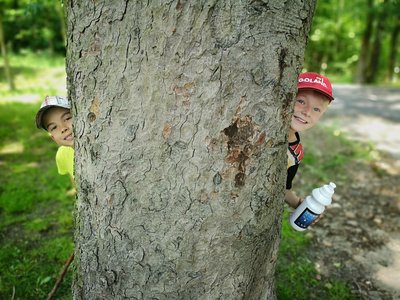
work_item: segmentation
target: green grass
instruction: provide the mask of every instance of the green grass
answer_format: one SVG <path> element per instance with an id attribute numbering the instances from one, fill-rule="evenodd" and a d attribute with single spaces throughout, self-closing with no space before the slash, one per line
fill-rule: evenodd
<path id="1" fill-rule="evenodd" d="M 13 55 L 9 57 L 12 76 L 13 74 L 16 89 L 14 91 L 10 90 L 7 82 L 5 78 L 4 65 L 3 57 L 0 57 L 0 101 L 22 101 L 27 102 L 36 101 L 40 101 L 47 95 L 66 95 L 66 82 L 65 61 L 64 57 L 58 56 L 50 56 L 45 53 L 37 53 L 25 52 L 19 56 Z"/>
<path id="2" fill-rule="evenodd" d="M 0 118 L 2 126 L 0 128 L 0 292 L 0 299 L 45 299 L 55 283 L 65 262 L 73 250 L 73 219 L 74 197 L 66 193 L 71 189 L 69 177 L 58 175 L 55 163 L 56 144 L 42 131 L 36 129 L 34 119 L 41 100 L 45 95 L 59 93 L 59 89 L 47 85 L 52 81 L 65 82 L 65 75 L 60 70 L 63 66 L 63 58 L 54 58 L 49 60 L 44 56 L 35 57 L 32 53 L 19 57 L 12 57 L 13 72 L 17 75 L 16 80 L 17 91 L 9 91 L 4 81 L 0 81 Z M 69 271 L 57 293 L 57 299 L 71 299 L 71 291 L 72 275 Z M 18 99 L 28 99 L 34 103 L 23 103 L 11 101 Z"/>
<path id="3" fill-rule="evenodd" d="M 300 233 L 292 229 L 288 221 L 289 215 L 288 209 L 284 211 L 283 221 L 282 238 L 279 251 L 279 257 L 276 270 L 277 290 L 277 298 L 280 300 L 308 300 L 312 299 L 347 300 L 357 299 L 350 291 L 346 283 L 339 280 L 331 280 L 324 278 L 317 279 L 319 275 L 313 262 L 309 259 L 307 254 L 310 250 L 310 238 L 303 232 Z"/>
<path id="4" fill-rule="evenodd" d="M 4 129 L 0 134 L 0 161 L 1 167 L 0 180 L 1 184 L 0 193 L 0 299 L 11 299 L 14 292 L 16 299 L 43 299 L 51 290 L 64 263 L 73 249 L 73 221 L 72 217 L 74 198 L 66 193 L 71 187 L 68 177 L 58 175 L 54 159 L 57 146 L 51 140 L 46 133 L 35 128 L 33 120 L 39 103 L 29 104 L 7 102 L 0 104 L 0 118 Z M 69 273 L 58 293 L 59 296 L 70 296 L 71 275 Z"/>
<path id="5" fill-rule="evenodd" d="M 306 193 L 321 184 L 325 184 L 331 181 L 338 183 L 346 182 L 348 175 L 345 170 L 348 166 L 361 161 L 366 163 L 379 158 L 379 154 L 374 148 L 373 144 L 368 144 L 358 143 L 350 140 L 340 131 L 332 128 L 319 126 L 308 131 L 302 134 L 302 140 L 306 153 L 302 161 L 301 170 L 301 178 L 308 178 L 308 180 L 302 180 L 300 187 Z"/>
<path id="6" fill-rule="evenodd" d="M 339 186 L 344 186 L 349 179 L 346 170 L 359 160 L 366 163 L 378 158 L 378 154 L 371 145 L 352 142 L 338 131 L 331 128 L 317 127 L 302 135 L 302 141 L 305 148 L 305 153 L 299 173 L 296 177 L 293 188 L 299 195 L 306 195 L 314 188 L 332 181 Z M 298 232 L 292 229 L 288 221 L 290 209 L 285 209 L 283 219 L 282 238 L 279 251 L 279 256 L 276 273 L 277 277 L 277 294 L 279 300 L 303 300 L 316 299 L 345 300 L 358 299 L 351 292 L 346 282 L 324 278 L 317 279 L 318 273 L 314 264 L 308 257 L 307 253 L 311 250 L 310 239 L 306 232 Z"/>

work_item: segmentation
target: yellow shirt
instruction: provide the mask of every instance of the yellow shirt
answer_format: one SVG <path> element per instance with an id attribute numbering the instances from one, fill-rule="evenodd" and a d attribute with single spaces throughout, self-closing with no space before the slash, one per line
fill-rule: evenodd
<path id="1" fill-rule="evenodd" d="M 60 146 L 58 149 L 56 156 L 56 162 L 58 170 L 58 173 L 62 175 L 69 174 L 73 180 L 74 178 L 74 149 L 71 147 L 64 146 Z"/>

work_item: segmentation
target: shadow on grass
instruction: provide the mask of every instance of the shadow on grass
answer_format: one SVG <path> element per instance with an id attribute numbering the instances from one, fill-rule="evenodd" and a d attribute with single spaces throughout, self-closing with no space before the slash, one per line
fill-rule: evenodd
<path id="1" fill-rule="evenodd" d="M 0 272 L 0 299 L 22 299 L 45 299 L 52 288 L 59 274 L 61 268 L 73 249 L 73 222 L 72 213 L 75 199 L 66 192 L 71 188 L 68 176 L 58 176 L 55 163 L 55 154 L 58 146 L 49 138 L 45 132 L 36 128 L 34 120 L 38 103 L 0 103 L 0 117 L 2 124 L 0 128 Z M 56 295 L 57 299 L 72 299 L 70 286 L 73 279 L 70 271 Z"/>
<path id="2" fill-rule="evenodd" d="M 36 68 L 32 67 L 28 67 L 22 66 L 20 67 L 11 67 L 11 72 L 12 76 L 16 76 L 23 75 L 28 78 L 32 78 L 36 77 L 40 70 Z M 7 79 L 5 75 L 5 70 L 4 66 L 0 66 L 0 81 L 8 82 L 7 81 Z"/>

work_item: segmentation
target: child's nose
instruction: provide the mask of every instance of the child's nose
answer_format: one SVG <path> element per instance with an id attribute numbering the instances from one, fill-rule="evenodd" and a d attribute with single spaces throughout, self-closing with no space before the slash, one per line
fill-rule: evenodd
<path id="1" fill-rule="evenodd" d="M 310 106 L 308 105 L 304 105 L 302 111 L 303 114 L 308 116 L 310 113 Z"/>

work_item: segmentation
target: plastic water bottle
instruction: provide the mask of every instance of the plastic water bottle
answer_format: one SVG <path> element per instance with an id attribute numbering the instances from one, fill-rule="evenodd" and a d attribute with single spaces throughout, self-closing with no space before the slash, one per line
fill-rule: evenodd
<path id="1" fill-rule="evenodd" d="M 337 186 L 332 182 L 330 182 L 329 185 L 325 185 L 319 188 L 313 189 L 311 195 L 307 196 L 303 202 L 297 207 L 290 217 L 290 223 L 295 230 L 302 231 L 306 230 L 309 225 L 312 224 L 325 209 L 325 206 L 330 205 L 332 200 L 332 196 L 334 193 L 334 188 Z"/>

